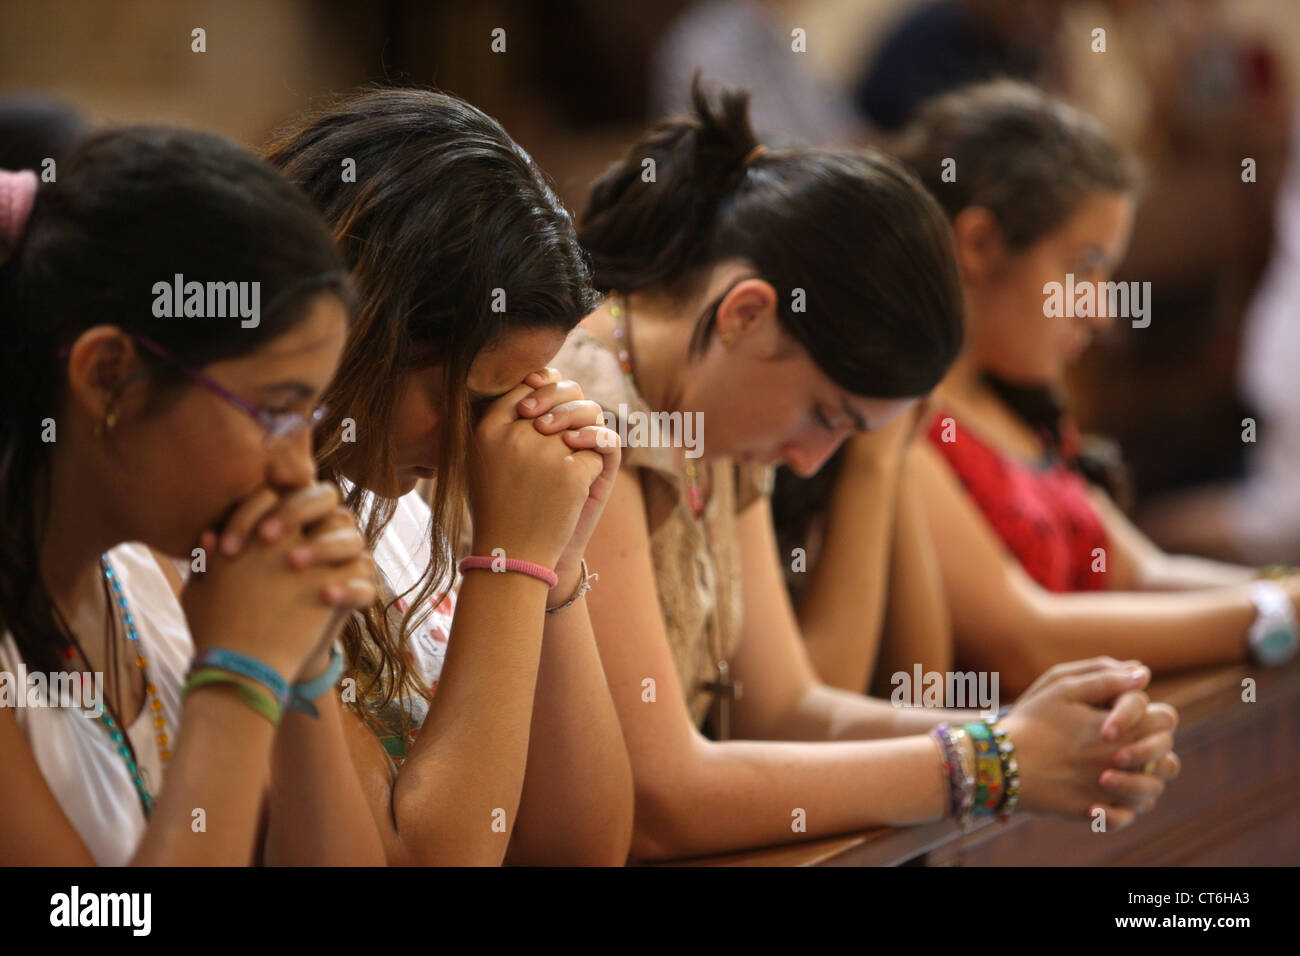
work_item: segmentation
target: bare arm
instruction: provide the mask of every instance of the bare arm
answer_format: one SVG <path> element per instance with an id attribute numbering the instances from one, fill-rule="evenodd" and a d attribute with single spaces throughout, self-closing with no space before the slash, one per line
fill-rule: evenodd
<path id="1" fill-rule="evenodd" d="M 601 573 L 601 585 L 587 596 L 603 663 L 632 764 L 636 801 L 633 855 L 642 858 L 683 857 L 821 836 L 883 824 L 907 824 L 940 818 L 944 812 L 944 786 L 937 747 L 921 735 L 902 740 L 805 743 L 758 741 L 709 742 L 692 726 L 660 612 L 641 492 L 634 473 L 621 472 L 587 553 Z M 934 710 L 911 720 L 884 704 L 840 691 L 816 690 L 780 577 L 766 501 L 758 501 L 740 520 L 751 531 L 739 544 L 746 557 L 745 593 L 764 591 L 779 598 L 777 605 L 785 656 L 769 666 L 752 659 L 762 653 L 757 642 L 751 650 L 748 627 L 736 664 L 747 687 L 736 709 L 739 732 L 753 737 L 759 728 L 784 729 L 789 712 L 810 713 L 803 726 L 809 732 L 820 714 L 842 716 L 835 729 L 848 738 L 854 729 L 880 736 L 922 728 L 944 718 Z M 748 558 L 758 548 L 765 572 L 761 581 L 752 581 Z M 806 832 L 792 831 L 796 808 L 806 813 Z M 746 620 L 762 605 L 746 597 Z M 787 681 L 772 676 L 786 671 Z"/>
<path id="2" fill-rule="evenodd" d="M 333 688 L 315 702 L 320 716 L 315 718 L 295 710 L 286 709 L 274 741 L 271 764 L 265 855 L 267 865 L 319 866 L 324 865 L 385 865 L 384 849 L 376 827 L 371 824 L 370 812 L 344 737 L 340 696 Z M 324 655 L 309 668 L 312 673 L 323 673 L 329 662 Z"/>
<path id="3" fill-rule="evenodd" d="M 926 671 L 947 672 L 952 664 L 952 634 L 937 563 L 919 495 L 910 484 L 898 480 L 913 425 L 908 416 L 878 434 L 851 437 L 826 517 L 825 544 L 799 608 L 799 622 L 812 664 L 824 684 L 861 693 L 872 686 L 884 697 L 890 693 L 889 675 L 901 671 L 911 675 L 917 663 Z"/>
<path id="4" fill-rule="evenodd" d="M 507 855 L 507 863 L 546 864 L 621 865 L 627 858 L 632 832 L 633 795 L 631 770 L 618 721 L 597 650 L 585 597 L 570 607 L 545 618 L 540 667 L 519 816 Z M 562 575 L 549 603 L 560 604 L 573 593 L 580 577 L 580 567 Z"/>
<path id="5" fill-rule="evenodd" d="M 1101 490 L 1093 490 L 1092 501 L 1104 524 L 1110 548 L 1110 585 L 1112 590 L 1172 591 L 1234 586 L 1249 582 L 1256 577 L 1256 569 L 1188 555 L 1171 555 L 1164 552 L 1131 523 L 1124 513 Z"/>
<path id="6" fill-rule="evenodd" d="M 382 865 L 385 859 L 376 828 L 364 824 L 371 818 L 345 742 L 338 696 L 331 691 L 316 702 L 321 715 L 316 719 L 295 710 L 285 709 L 272 746 L 265 859 L 269 865 Z M 179 599 L 184 583 L 169 558 L 156 552 L 153 556 Z M 324 672 L 329 660 L 323 653 L 308 669 L 313 673 Z"/>
<path id="7" fill-rule="evenodd" d="M 886 697 L 895 689 L 889 678 L 896 673 L 912 673 L 919 663 L 922 673 L 948 673 L 954 667 L 954 645 L 951 621 L 939 566 L 919 491 L 911 482 L 902 482 L 899 489 L 895 531 L 889 571 L 888 598 L 880 652 L 871 685 L 875 693 Z"/>
<path id="8" fill-rule="evenodd" d="M 520 804 L 540 657 L 546 584 L 523 574 L 468 572 L 461 586 L 442 674 L 426 720 L 399 773 L 395 774 L 379 740 L 357 716 L 350 715 L 348 736 L 353 758 L 391 865 L 498 865 L 504 860 Z"/>
<path id="9" fill-rule="evenodd" d="M 1000 671 L 1002 688 L 1013 691 L 1023 689 L 1052 664 L 1091 656 L 1140 659 L 1156 673 L 1246 659 L 1246 632 L 1256 613 L 1246 586 L 1178 594 L 1104 593 L 1051 594 L 1034 583 L 1002 544 L 937 451 L 920 442 L 909 452 L 908 477 L 921 490 L 939 559 L 960 656 L 979 667 Z"/>
<path id="10" fill-rule="evenodd" d="M 910 416 L 904 416 L 881 432 L 851 437 L 843 450 L 844 457 L 824 519 L 823 543 L 800 603 L 797 619 L 813 669 L 827 685 L 860 692 L 868 685 L 879 647 L 883 619 L 902 439 L 912 427 Z"/>
<path id="11" fill-rule="evenodd" d="M 739 517 L 737 533 L 743 568 L 744 631 L 731 669 L 745 685 L 745 693 L 736 707 L 737 737 L 811 741 L 872 739 L 927 732 L 943 720 L 972 719 L 971 712 L 896 707 L 882 700 L 828 686 L 817 681 L 800 638 L 790 603 L 781 583 L 769 508 L 751 507 Z"/>

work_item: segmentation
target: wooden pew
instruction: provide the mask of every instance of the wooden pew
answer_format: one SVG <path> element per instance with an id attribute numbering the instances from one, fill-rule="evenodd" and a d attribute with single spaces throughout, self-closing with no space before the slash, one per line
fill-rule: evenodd
<path id="1" fill-rule="evenodd" d="M 1175 744 L 1184 768 L 1152 812 L 1141 816 L 1128 830 L 1094 833 L 1085 822 L 1019 814 L 1006 823 L 980 820 L 964 838 L 956 825 L 948 822 L 903 829 L 885 829 L 660 865 L 721 866 L 1076 865 L 1217 866 L 1300 865 L 1300 660 L 1275 670 L 1239 665 L 1190 672 L 1156 680 L 1148 693 L 1177 707 L 1181 716 Z M 1243 702 L 1242 680 L 1255 678 L 1255 703 Z"/>

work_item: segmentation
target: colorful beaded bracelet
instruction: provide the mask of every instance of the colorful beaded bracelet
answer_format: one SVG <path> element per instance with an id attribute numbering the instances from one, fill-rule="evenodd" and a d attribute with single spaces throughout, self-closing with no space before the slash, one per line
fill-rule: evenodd
<path id="1" fill-rule="evenodd" d="M 1020 779 L 1018 761 L 1015 755 L 1015 744 L 999 724 L 999 718 L 985 718 L 986 723 L 992 732 L 996 745 L 1000 761 L 1004 786 L 1003 800 L 998 810 L 999 815 L 1004 819 L 1012 814 L 1018 807 L 1020 794 Z"/>
<path id="2" fill-rule="evenodd" d="M 932 730 L 931 734 L 939 744 L 942 758 L 942 768 L 948 788 L 948 798 L 949 816 L 966 825 L 969 821 L 974 800 L 974 775 L 964 744 L 966 733 L 961 729 L 942 723 Z"/>
<path id="3" fill-rule="evenodd" d="M 1003 774 L 1001 761 L 993 734 L 987 725 L 981 722 L 974 722 L 963 725 L 965 730 L 971 738 L 974 746 L 976 767 L 976 787 L 974 813 L 981 816 L 993 815 L 1001 804 L 1003 795 Z"/>

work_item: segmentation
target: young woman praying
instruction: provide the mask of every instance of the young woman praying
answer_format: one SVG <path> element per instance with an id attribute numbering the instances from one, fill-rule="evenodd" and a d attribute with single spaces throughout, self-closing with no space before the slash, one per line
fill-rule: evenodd
<path id="1" fill-rule="evenodd" d="M 0 863 L 89 865 L 383 863 L 382 847 L 346 748 L 340 703 L 331 693 L 339 657 L 330 651 L 344 614 L 374 600 L 373 565 L 354 522 L 331 485 L 315 483 L 310 440 L 319 398 L 340 360 L 349 316 L 348 274 L 318 215 L 305 198 L 257 158 L 219 136 L 136 127 L 93 134 L 60 163 L 58 182 L 39 186 L 32 172 L 0 172 L 0 391 L 0 671 L 44 678 L 18 687 L 22 705 L 0 707 Z M 180 274 L 195 282 L 252 283 L 260 292 L 259 320 L 251 325 L 228 313 L 159 317 L 153 289 Z M 212 550 L 212 531 L 250 497 L 294 501 L 296 512 L 274 541 L 253 540 L 236 559 Z M 203 562 L 178 602 L 172 559 Z"/>
<path id="2" fill-rule="evenodd" d="M 606 301 L 586 318 L 553 361 L 611 416 L 703 417 L 702 457 L 688 457 L 682 441 L 629 441 L 603 517 L 586 551 L 602 580 L 588 596 L 597 641 L 632 763 L 636 797 L 634 856 L 657 859 L 713 853 L 882 825 L 903 825 L 1026 807 L 1081 817 L 1092 807 L 1104 806 L 1113 824 L 1125 825 L 1157 798 L 1179 767 L 1171 749 L 1175 713 L 1145 699 L 1146 670 L 1102 658 L 1053 668 L 992 731 L 970 711 L 903 709 L 825 686 L 813 677 L 781 579 L 767 499 L 768 467 L 780 461 L 810 475 L 855 431 L 882 429 L 907 414 L 942 376 L 961 346 L 961 291 L 942 210 L 897 164 L 875 153 L 763 149 L 750 131 L 744 95 L 727 93 L 716 106 L 696 89 L 693 115 L 658 124 L 594 185 L 578 228 Z M 1019 771 L 1004 773 L 993 753 L 1015 753 Z"/>
<path id="3" fill-rule="evenodd" d="M 630 768 L 583 597 L 601 569 L 584 561 L 586 545 L 607 500 L 620 457 L 617 439 L 601 426 L 600 408 L 546 365 L 594 302 L 588 267 L 568 215 L 529 158 L 494 120 L 456 97 L 421 90 L 382 90 L 349 97 L 296 124 L 270 149 L 269 160 L 306 191 L 331 225 L 361 294 L 360 317 L 350 331 L 339 373 L 326 396 L 330 410 L 319 426 L 321 471 L 340 483 L 362 523 L 387 586 L 383 599 L 345 633 L 350 675 L 357 685 L 356 709 L 349 716 L 353 754 L 391 863 L 622 863 L 627 857 L 633 810 Z M 420 479 L 435 479 L 431 505 L 414 489 Z M 457 567 L 453 553 L 468 535 L 470 559 Z M 240 516 L 241 528 L 251 528 L 270 507 Z M 355 183 L 340 174 L 345 160 L 355 162 Z"/>
<path id="4" fill-rule="evenodd" d="M 1109 493 L 1117 489 L 1116 470 L 1081 445 L 1065 401 L 1064 374 L 1095 334 L 1118 320 L 1115 316 L 1062 314 L 1046 304 L 1054 283 L 1101 289 L 1096 299 L 1110 309 L 1104 284 L 1124 254 L 1134 213 L 1135 174 L 1130 162 L 1095 122 L 1028 85 L 1000 81 L 949 94 L 928 105 L 895 145 L 898 153 L 926 184 L 951 221 L 967 307 L 967 346 L 932 398 L 932 406 L 897 478 L 896 548 L 936 558 L 893 562 L 890 618 L 879 675 L 906 659 L 942 662 L 953 654 L 932 609 L 945 608 L 961 664 L 1001 672 L 1003 689 L 1019 690 L 1054 663 L 1097 654 L 1139 658 L 1157 672 L 1240 661 L 1279 664 L 1295 655 L 1300 577 L 1260 581 L 1257 570 L 1163 553 L 1133 527 Z M 862 689 L 871 670 L 876 647 L 848 617 L 863 606 L 850 569 L 875 556 L 855 532 L 855 514 L 880 502 L 879 483 L 897 475 L 902 447 L 882 457 L 854 438 L 834 464 L 835 488 L 788 488 L 779 505 L 793 518 L 785 544 L 819 538 L 836 551 L 833 561 L 809 559 L 811 573 L 800 619 L 824 621 L 819 674 L 833 685 Z M 960 172 L 952 183 L 942 173 L 949 158 Z"/>

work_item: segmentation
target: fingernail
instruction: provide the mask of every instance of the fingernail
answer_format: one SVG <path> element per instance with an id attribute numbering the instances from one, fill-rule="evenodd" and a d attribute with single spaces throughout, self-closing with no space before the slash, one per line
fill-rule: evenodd
<path id="1" fill-rule="evenodd" d="M 1130 763 L 1132 759 L 1132 751 L 1127 749 L 1122 749 L 1115 754 L 1115 762 L 1118 764 L 1126 765 Z"/>
<path id="2" fill-rule="evenodd" d="M 309 546 L 300 546 L 293 549 L 289 554 L 290 560 L 296 565 L 301 565 L 307 563 L 311 557 L 311 550 Z"/>
<path id="3" fill-rule="evenodd" d="M 283 530 L 283 524 L 279 519 L 273 518 L 264 522 L 261 527 L 264 538 L 268 540 L 272 540 L 280 535 Z"/>
<path id="4" fill-rule="evenodd" d="M 538 401 L 534 398 L 530 397 L 523 400 L 520 404 L 523 409 L 530 411 L 536 407 Z"/>
<path id="5" fill-rule="evenodd" d="M 554 414 L 549 412 L 538 419 L 545 424 L 550 424 L 554 422 L 555 418 Z"/>
<path id="6" fill-rule="evenodd" d="M 566 432 L 566 435 L 571 439 L 578 439 L 581 435 L 581 431 L 571 430 Z"/>
<path id="7" fill-rule="evenodd" d="M 221 543 L 221 548 L 224 554 L 228 556 L 232 556 L 237 553 L 243 541 L 238 534 L 231 532 L 223 536 Z"/>
<path id="8" fill-rule="evenodd" d="M 1130 679 L 1134 681 L 1139 681 L 1146 677 L 1147 671 L 1145 667 L 1138 667 L 1130 671 Z"/>

